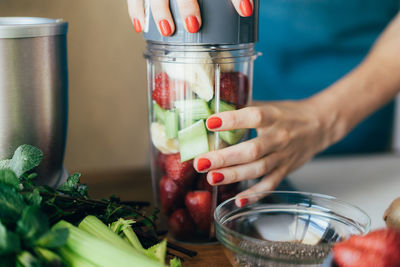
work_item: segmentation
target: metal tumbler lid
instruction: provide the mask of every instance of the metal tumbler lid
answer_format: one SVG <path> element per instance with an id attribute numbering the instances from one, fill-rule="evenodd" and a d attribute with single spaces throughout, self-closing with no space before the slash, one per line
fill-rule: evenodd
<path id="1" fill-rule="evenodd" d="M 175 33 L 171 36 L 165 37 L 160 34 L 154 21 L 149 6 L 146 7 L 146 27 L 144 30 L 144 39 L 151 41 L 174 44 L 228 44 L 232 45 L 244 43 L 254 43 L 258 41 L 258 14 L 259 0 L 253 0 L 254 6 L 254 10 L 252 16 L 248 17 L 242 17 L 238 14 L 233 5 L 231 0 L 198 0 L 202 18 L 202 25 L 198 33 L 188 33 L 185 29 L 184 22 L 181 18 L 176 0 L 170 0 L 170 10 L 175 23 Z"/>
<path id="2" fill-rule="evenodd" d="M 43 36 L 66 35 L 68 28 L 68 23 L 61 19 L 40 18 L 36 17 L 0 17 L 0 38 L 20 38 L 39 37 Z"/>

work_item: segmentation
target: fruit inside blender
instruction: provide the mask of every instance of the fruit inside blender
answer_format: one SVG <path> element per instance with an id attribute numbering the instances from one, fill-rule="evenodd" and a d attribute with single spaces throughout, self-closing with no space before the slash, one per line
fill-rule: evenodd
<path id="1" fill-rule="evenodd" d="M 246 106 L 249 102 L 250 88 L 248 69 L 243 63 L 235 64 L 232 56 L 228 51 L 210 53 L 205 51 L 199 53 L 189 52 L 183 53 L 171 52 L 166 55 L 172 61 L 164 62 L 151 62 L 150 85 L 151 89 L 150 110 L 150 133 L 154 152 L 152 156 L 153 164 L 153 180 L 158 184 L 157 193 L 162 213 L 167 217 L 169 233 L 174 239 L 184 241 L 191 241 L 203 238 L 207 240 L 212 234 L 213 211 L 216 205 L 236 195 L 239 189 L 239 183 L 218 186 L 215 190 L 207 181 L 207 173 L 197 173 L 193 166 L 193 159 L 204 153 L 234 145 L 247 138 L 247 130 L 241 129 L 226 131 L 209 131 L 206 126 L 206 120 L 213 114 L 226 111 L 233 111 Z"/>

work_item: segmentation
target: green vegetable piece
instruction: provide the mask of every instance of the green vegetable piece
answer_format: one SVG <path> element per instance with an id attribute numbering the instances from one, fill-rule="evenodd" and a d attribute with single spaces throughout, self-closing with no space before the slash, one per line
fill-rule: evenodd
<path id="1" fill-rule="evenodd" d="M 0 169 L 9 169 L 10 160 L 8 159 L 4 159 L 6 160 L 0 160 Z"/>
<path id="2" fill-rule="evenodd" d="M 120 219 L 112 223 L 110 229 L 115 233 L 119 235 L 122 234 L 131 245 L 136 249 L 144 253 L 144 249 L 137 236 L 133 230 L 131 226 L 131 225 L 136 222 L 132 220 L 126 220 L 122 218 L 120 218 Z"/>
<path id="3" fill-rule="evenodd" d="M 219 137 L 223 140 L 230 145 L 233 145 L 237 143 L 242 139 L 246 132 L 246 129 L 236 129 L 238 130 L 223 131 L 219 132 Z"/>
<path id="4" fill-rule="evenodd" d="M 198 155 L 209 151 L 207 131 L 203 120 L 199 120 L 199 121 L 184 129 L 178 132 L 178 137 L 181 157 L 181 161 L 183 162 L 194 158 Z"/>
<path id="5" fill-rule="evenodd" d="M 39 238 L 35 243 L 36 246 L 38 246 L 46 248 L 56 248 L 61 246 L 65 244 L 67 240 L 68 236 L 68 229 L 64 228 L 59 228 L 61 229 L 56 229 L 50 230 L 48 231 Z"/>
<path id="6" fill-rule="evenodd" d="M 165 131 L 167 138 L 172 139 L 177 137 L 178 133 L 178 114 L 176 110 L 167 110 L 165 113 Z"/>
<path id="7" fill-rule="evenodd" d="M 159 123 L 164 124 L 165 120 L 165 114 L 166 110 L 165 110 L 158 105 L 154 100 L 153 102 L 153 109 L 155 116 L 156 119 Z"/>
<path id="8" fill-rule="evenodd" d="M 12 170 L 8 169 L 0 169 L 0 183 L 2 183 L 10 186 L 18 190 L 19 190 L 19 180 L 15 173 Z"/>
<path id="9" fill-rule="evenodd" d="M 35 253 L 37 254 L 42 261 L 46 262 L 47 265 L 46 266 L 50 265 L 51 266 L 62 266 L 62 258 L 56 253 L 48 249 L 43 248 L 39 247 L 35 247 L 37 248 L 34 248 Z"/>
<path id="10" fill-rule="evenodd" d="M 5 226 L 0 222 L 0 255 L 5 255 L 17 252 L 20 250 L 20 241 L 18 235 L 12 232 L 7 230 Z"/>
<path id="11" fill-rule="evenodd" d="M 5 267 L 16 266 L 15 259 L 15 255 L 7 255 L 5 256 L 0 256 L 0 267 Z"/>
<path id="12" fill-rule="evenodd" d="M 203 119 L 207 119 L 211 114 L 211 111 L 206 101 L 202 99 L 189 99 L 191 100 L 186 100 L 176 101 L 174 104 L 178 110 L 181 117 L 183 115 L 184 118 L 189 118 L 195 121 Z"/>
<path id="13" fill-rule="evenodd" d="M 165 238 L 164 240 L 157 244 L 147 249 L 147 254 L 152 256 L 153 258 L 157 259 L 160 263 L 164 263 L 165 261 L 167 249 L 167 241 Z"/>
<path id="14" fill-rule="evenodd" d="M 218 112 L 232 111 L 237 109 L 236 108 L 234 105 L 230 104 L 227 103 L 223 101 L 219 101 Z M 216 113 L 215 100 L 214 98 L 211 102 L 210 107 L 211 105 L 211 110 Z"/>
<path id="15" fill-rule="evenodd" d="M 69 249 L 65 247 L 64 247 L 57 249 L 57 251 L 68 265 L 66 266 L 73 267 L 98 267 L 98 265 L 96 265 L 90 261 L 80 255 L 73 252 Z"/>
<path id="16" fill-rule="evenodd" d="M 76 197 L 88 197 L 88 186 L 85 184 L 80 184 L 80 180 L 81 174 L 79 173 L 75 173 L 68 177 L 66 182 L 61 185 L 57 190 L 63 193 Z"/>
<path id="17" fill-rule="evenodd" d="M 43 155 L 41 151 L 37 148 L 33 146 L 24 144 L 18 147 L 9 163 L 9 168 L 13 170 L 17 176 L 18 177 L 20 177 L 25 173 L 31 170 L 39 165 L 42 159 Z"/>
<path id="18" fill-rule="evenodd" d="M 182 267 L 181 261 L 177 258 L 175 257 L 172 259 L 171 259 L 169 263 L 170 263 L 170 267 Z"/>
<path id="19" fill-rule="evenodd" d="M 46 233 L 49 229 L 49 222 L 47 216 L 41 212 L 39 207 L 35 206 L 27 206 L 23 211 L 21 217 L 17 222 L 16 232 L 21 235 L 24 240 L 27 244 L 33 245 L 39 237 Z"/>
<path id="20" fill-rule="evenodd" d="M 0 184 L 0 221 L 6 225 L 10 223 L 15 223 L 21 214 L 22 211 L 26 205 L 21 194 L 18 193 L 14 188 L 4 184 Z"/>
<path id="21" fill-rule="evenodd" d="M 99 266 L 117 266 L 144 267 L 142 266 L 151 267 L 155 267 L 166 266 L 155 261 L 140 253 L 132 247 L 117 235 L 111 231 L 108 227 L 103 224 L 103 227 L 97 227 L 97 222 L 92 230 L 101 231 L 98 235 L 109 240 L 100 239 L 92 234 L 74 226 L 67 222 L 62 220 L 53 226 L 53 229 L 64 228 L 68 228 L 69 232 L 69 236 L 66 245 L 62 248 L 67 248 L 74 254 L 87 260 L 87 261 Z M 114 236 L 113 240 L 107 237 L 110 233 Z M 75 267 L 79 265 L 71 265 Z"/>
<path id="22" fill-rule="evenodd" d="M 129 250 L 133 248 L 125 241 L 119 236 L 115 233 L 96 217 L 91 215 L 87 215 L 81 222 L 78 226 L 79 229 L 83 230 L 92 235 L 102 240 L 107 241 L 107 243 L 114 245 L 116 247 L 122 247 Z"/>
<path id="23" fill-rule="evenodd" d="M 40 267 L 42 266 L 37 258 L 33 256 L 30 252 L 26 251 L 24 251 L 17 255 L 17 266 L 30 267 Z"/>
<path id="24" fill-rule="evenodd" d="M 25 200 L 29 205 L 36 206 L 40 206 L 41 202 L 42 202 L 42 198 L 40 194 L 38 189 L 36 187 L 32 192 L 28 192 L 23 195 Z"/>

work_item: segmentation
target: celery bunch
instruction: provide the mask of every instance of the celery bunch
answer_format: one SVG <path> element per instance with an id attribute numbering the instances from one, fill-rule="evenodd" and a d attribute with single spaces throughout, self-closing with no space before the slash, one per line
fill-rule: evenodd
<path id="1" fill-rule="evenodd" d="M 68 265 L 74 267 L 99 266 L 118 266 L 122 267 L 126 266 L 139 267 L 145 266 L 152 267 L 161 267 L 165 266 L 166 250 L 166 240 L 147 249 L 142 246 L 131 226 L 134 221 L 120 219 L 112 224 L 108 227 L 96 217 L 88 215 L 77 227 L 65 221 L 61 221 L 54 225 L 52 229 L 67 228 L 69 232 L 69 236 L 65 245 L 57 250 Z M 180 267 L 181 263 L 177 258 L 170 261 L 170 267 Z"/>

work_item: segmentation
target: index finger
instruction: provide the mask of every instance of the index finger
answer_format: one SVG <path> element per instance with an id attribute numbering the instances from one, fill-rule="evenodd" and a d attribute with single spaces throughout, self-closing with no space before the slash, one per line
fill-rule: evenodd
<path id="1" fill-rule="evenodd" d="M 271 108 L 267 107 L 256 107 L 252 106 L 233 111 L 228 111 L 219 113 L 213 115 L 207 119 L 206 124 L 208 129 L 214 131 L 224 131 L 238 129 L 243 129 L 258 128 L 262 126 L 267 126 L 272 124 L 275 122 L 278 115 L 276 109 Z"/>

